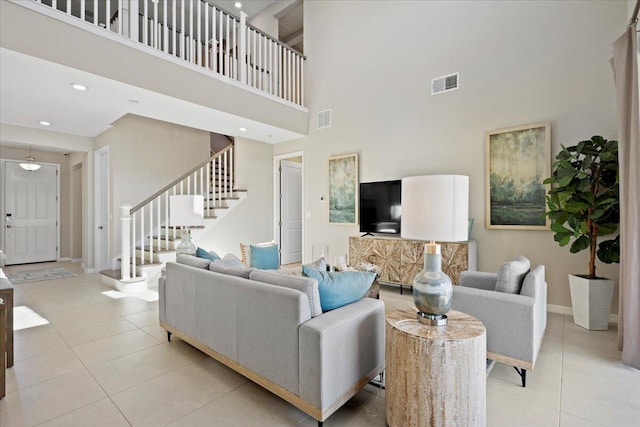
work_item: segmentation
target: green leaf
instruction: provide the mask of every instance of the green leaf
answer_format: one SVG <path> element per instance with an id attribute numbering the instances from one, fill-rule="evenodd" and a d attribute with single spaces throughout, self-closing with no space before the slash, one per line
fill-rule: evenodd
<path id="1" fill-rule="evenodd" d="M 614 233 L 617 229 L 619 224 L 615 223 L 606 223 L 604 224 L 598 224 L 598 235 L 602 236 Z"/>
<path id="2" fill-rule="evenodd" d="M 590 240 L 588 236 L 582 235 L 574 241 L 570 248 L 570 252 L 572 253 L 576 253 L 588 248 L 590 245 Z"/>
<path id="3" fill-rule="evenodd" d="M 568 230 L 560 224 L 556 222 L 556 223 L 551 224 L 551 230 L 555 232 L 556 233 L 558 233 L 571 232 Z"/>
<path id="4" fill-rule="evenodd" d="M 604 241 L 599 244 L 599 248 L 597 252 L 598 258 L 603 262 L 608 264 L 613 263 L 620 263 L 620 236 L 617 236 L 615 239 Z"/>

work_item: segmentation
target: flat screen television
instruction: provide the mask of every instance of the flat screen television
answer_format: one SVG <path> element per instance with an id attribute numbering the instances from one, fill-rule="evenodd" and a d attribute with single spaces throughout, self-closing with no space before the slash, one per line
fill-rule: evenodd
<path id="1" fill-rule="evenodd" d="M 401 180 L 376 182 L 360 183 L 359 190 L 359 217 L 360 231 L 368 234 L 373 233 L 381 233 L 396 234 L 400 233 L 401 217 Z"/>

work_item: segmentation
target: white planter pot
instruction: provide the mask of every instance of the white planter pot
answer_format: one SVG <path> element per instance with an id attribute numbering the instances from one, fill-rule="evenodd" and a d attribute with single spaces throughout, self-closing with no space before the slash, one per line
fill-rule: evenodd
<path id="1" fill-rule="evenodd" d="M 613 280 L 603 279 L 590 279 L 572 275 L 569 275 L 571 298 L 574 319 L 574 323 L 584 328 L 591 330 L 607 330 L 608 327 L 614 284 Z"/>

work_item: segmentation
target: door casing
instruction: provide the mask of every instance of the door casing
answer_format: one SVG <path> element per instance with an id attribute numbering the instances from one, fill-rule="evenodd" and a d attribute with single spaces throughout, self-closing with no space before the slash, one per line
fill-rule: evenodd
<path id="1" fill-rule="evenodd" d="M 302 263 L 305 259 L 305 191 L 304 186 L 305 180 L 304 151 L 298 151 L 285 154 L 274 156 L 273 167 L 273 175 L 274 179 L 273 186 L 273 225 L 273 239 L 281 248 L 280 233 L 280 201 L 279 197 L 280 193 L 280 176 L 279 169 L 281 160 L 285 160 L 297 157 L 302 157 L 302 201 L 301 199 L 302 207 Z"/>

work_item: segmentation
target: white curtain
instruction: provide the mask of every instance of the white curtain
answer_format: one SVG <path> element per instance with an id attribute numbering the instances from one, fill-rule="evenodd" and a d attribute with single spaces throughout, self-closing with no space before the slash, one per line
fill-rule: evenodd
<path id="1" fill-rule="evenodd" d="M 617 96 L 620 179 L 620 191 L 621 219 L 620 224 L 621 250 L 619 284 L 618 345 L 622 352 L 622 363 L 640 370 L 640 158 L 640 124 L 638 76 L 638 51 L 635 25 L 629 25 L 626 32 L 612 44 L 614 49 L 612 63 Z"/>

